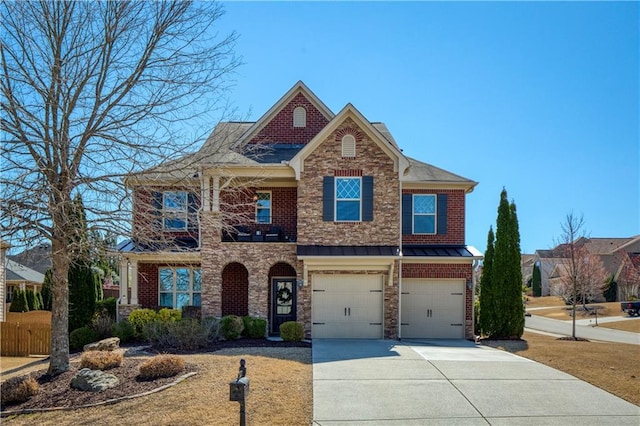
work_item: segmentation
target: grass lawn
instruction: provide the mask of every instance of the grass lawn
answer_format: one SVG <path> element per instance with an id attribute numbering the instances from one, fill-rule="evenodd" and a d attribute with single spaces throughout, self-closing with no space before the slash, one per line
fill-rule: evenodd
<path id="1" fill-rule="evenodd" d="M 640 351 L 640 346 L 636 345 L 602 342 L 594 342 L 559 340 L 553 337 L 525 331 L 522 341 L 484 341 L 484 344 L 502 349 L 549 366 L 572 375 L 635 404 L 640 406 L 640 366 L 638 355 Z"/>

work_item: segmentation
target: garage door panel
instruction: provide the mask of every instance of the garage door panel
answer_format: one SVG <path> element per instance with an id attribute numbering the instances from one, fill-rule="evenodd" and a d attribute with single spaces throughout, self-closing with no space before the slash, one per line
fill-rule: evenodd
<path id="1" fill-rule="evenodd" d="M 431 280 L 418 280 L 408 279 L 403 281 L 403 290 L 401 296 L 402 309 L 401 330 L 402 336 L 406 338 L 464 338 L 464 280 L 439 281 Z"/>
<path id="2" fill-rule="evenodd" d="M 313 288 L 312 311 L 312 334 L 314 338 L 382 338 L 383 298 L 382 281 L 379 275 L 352 275 L 342 274 L 340 275 L 316 275 L 312 277 Z"/>

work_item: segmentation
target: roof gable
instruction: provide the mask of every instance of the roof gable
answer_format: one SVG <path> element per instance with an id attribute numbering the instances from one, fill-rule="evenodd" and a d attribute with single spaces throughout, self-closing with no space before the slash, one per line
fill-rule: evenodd
<path id="1" fill-rule="evenodd" d="M 346 120 L 350 118 L 363 131 L 394 161 L 394 169 L 401 176 L 410 163 L 397 147 L 394 142 L 390 141 L 380 130 L 370 122 L 349 102 L 340 112 L 301 150 L 292 158 L 289 164 L 295 170 L 296 179 L 300 179 L 300 175 L 304 168 L 304 160 L 328 137 Z"/>
<path id="2" fill-rule="evenodd" d="M 246 143 L 283 143 L 306 144 L 334 117 L 333 112 L 301 81 L 299 81 L 239 138 L 237 146 L 241 146 Z M 306 127 L 293 128 L 293 112 L 296 107 L 303 107 L 306 112 Z"/>

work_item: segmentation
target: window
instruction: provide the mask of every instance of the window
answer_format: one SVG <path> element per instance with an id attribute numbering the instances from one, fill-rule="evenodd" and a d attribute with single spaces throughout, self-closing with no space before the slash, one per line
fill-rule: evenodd
<path id="1" fill-rule="evenodd" d="M 168 191 L 163 193 L 163 205 L 164 229 L 169 230 L 182 230 L 187 228 L 187 193 L 183 191 Z"/>
<path id="2" fill-rule="evenodd" d="M 201 306 L 201 293 L 202 289 L 201 276 L 201 269 L 197 267 L 161 267 L 159 270 L 159 305 L 165 307 L 180 309 L 184 306 L 192 305 L 195 306 Z"/>
<path id="3" fill-rule="evenodd" d="M 271 223 L 271 192 L 256 192 L 256 223 L 260 223 L 267 224 Z"/>
<path id="4" fill-rule="evenodd" d="M 361 177 L 336 177 L 335 180 L 335 198 L 336 202 L 335 207 L 335 215 L 336 221 L 361 221 Z"/>
<path id="5" fill-rule="evenodd" d="M 347 134 L 342 139 L 342 157 L 349 157 L 356 158 L 356 141 L 353 135 Z"/>
<path id="6" fill-rule="evenodd" d="M 436 196 L 432 194 L 420 195 L 417 194 L 413 196 L 413 234 L 436 234 Z"/>
<path id="7" fill-rule="evenodd" d="M 306 111 L 304 107 L 299 106 L 294 109 L 293 114 L 293 127 L 296 128 L 302 128 L 306 127 Z"/>

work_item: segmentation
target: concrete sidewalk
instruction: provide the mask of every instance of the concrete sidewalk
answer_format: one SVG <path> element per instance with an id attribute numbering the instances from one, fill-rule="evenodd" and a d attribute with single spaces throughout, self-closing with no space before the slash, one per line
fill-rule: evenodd
<path id="1" fill-rule="evenodd" d="M 600 327 L 593 327 L 589 325 L 582 325 L 576 320 L 576 336 L 587 339 L 613 342 L 640 345 L 640 333 L 636 333 Z M 572 336 L 572 321 L 557 320 L 540 316 L 533 315 L 525 318 L 525 328 L 532 329 L 568 336 Z"/>
<path id="2" fill-rule="evenodd" d="M 639 425 L 640 421 L 640 408 L 576 378 L 540 364 L 508 353 L 462 340 L 395 341 L 391 340 L 331 340 L 313 339 L 313 374 L 314 424 L 319 425 L 582 425 Z"/>

